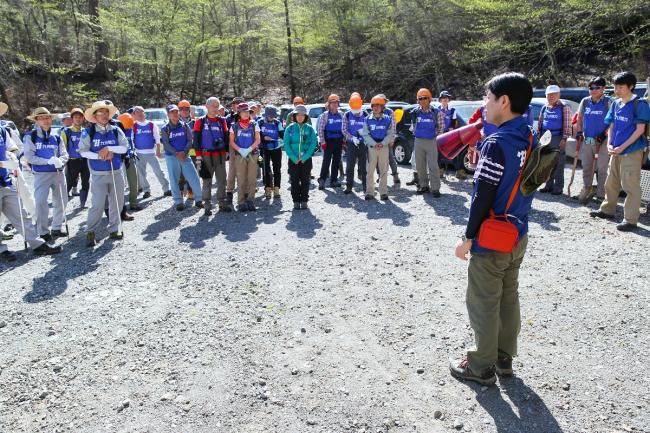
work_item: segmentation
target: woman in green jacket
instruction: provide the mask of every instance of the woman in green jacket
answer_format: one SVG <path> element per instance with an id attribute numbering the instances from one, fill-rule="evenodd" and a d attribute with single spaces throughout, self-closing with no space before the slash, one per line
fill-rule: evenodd
<path id="1" fill-rule="evenodd" d="M 289 160 L 288 165 L 291 187 L 291 192 L 294 203 L 294 209 L 308 209 L 307 201 L 308 203 L 312 164 L 312 158 L 317 146 L 317 135 L 309 120 L 306 107 L 303 105 L 297 105 L 294 109 L 292 116 L 294 122 L 289 125 L 284 133 L 284 140 L 285 150 Z"/>

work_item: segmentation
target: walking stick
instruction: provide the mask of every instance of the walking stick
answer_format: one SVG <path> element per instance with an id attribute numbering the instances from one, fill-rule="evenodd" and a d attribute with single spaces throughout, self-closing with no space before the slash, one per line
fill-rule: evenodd
<path id="1" fill-rule="evenodd" d="M 59 174 L 63 179 L 62 181 L 59 181 L 59 191 L 63 209 L 64 224 L 66 228 L 66 235 L 69 241 L 69 236 L 70 232 L 69 230 L 66 212 L 66 201 L 63 200 L 63 196 L 62 187 L 65 182 L 66 192 L 66 198 L 67 196 L 67 182 L 65 179 L 65 175 L 64 175 L 62 170 L 57 170 Z"/>
<path id="2" fill-rule="evenodd" d="M 18 185 L 16 185 L 16 193 L 18 201 L 20 218 L 21 222 L 22 234 L 24 242 L 24 246 L 25 252 L 27 249 L 27 243 L 25 229 L 22 203 L 18 189 Z M 14 177 L 18 178 L 17 177 L 17 176 L 14 172 Z"/>
<path id="3" fill-rule="evenodd" d="M 572 167 L 572 171 L 569 184 L 568 187 L 568 196 L 571 197 L 571 188 L 574 181 L 576 169 L 577 167 L 578 157 L 581 146 L 582 140 L 577 140 L 576 149 Z"/>
<path id="4" fill-rule="evenodd" d="M 110 160 L 111 170 L 112 180 L 113 182 L 114 192 L 116 203 L 116 210 L 121 213 L 121 209 L 119 209 L 119 204 L 117 192 L 116 188 L 115 173 L 112 157 Z M 120 214 L 118 221 L 118 226 L 119 232 L 123 235 L 121 216 Z M 110 207 L 109 209 L 109 214 L 110 212 Z"/>

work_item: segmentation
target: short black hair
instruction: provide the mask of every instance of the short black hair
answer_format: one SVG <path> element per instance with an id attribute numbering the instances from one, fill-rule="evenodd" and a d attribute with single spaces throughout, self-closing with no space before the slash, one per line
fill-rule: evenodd
<path id="1" fill-rule="evenodd" d="M 594 77 L 590 80 L 588 84 L 589 86 L 593 85 L 597 85 L 603 87 L 607 86 L 606 85 L 606 80 L 603 78 L 599 76 L 598 77 Z"/>
<path id="2" fill-rule="evenodd" d="M 632 72 L 626 71 L 616 74 L 613 79 L 615 85 L 626 85 L 632 90 L 634 89 L 637 83 L 637 78 Z"/>
<path id="3" fill-rule="evenodd" d="M 533 94 L 533 89 L 531 83 L 523 74 L 510 72 L 494 76 L 487 84 L 487 89 L 498 98 L 504 95 L 508 95 L 511 105 L 511 111 L 516 114 L 524 114 L 529 107 Z"/>

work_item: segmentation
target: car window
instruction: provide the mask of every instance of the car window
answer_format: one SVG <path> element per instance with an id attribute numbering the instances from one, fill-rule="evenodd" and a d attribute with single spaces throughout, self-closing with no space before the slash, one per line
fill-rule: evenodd
<path id="1" fill-rule="evenodd" d="M 167 120 L 167 116 L 165 112 L 161 110 L 154 110 L 150 111 L 146 111 L 146 118 L 149 120 Z"/>
<path id="2" fill-rule="evenodd" d="M 314 107 L 316 108 L 311 108 L 309 111 L 309 117 L 314 118 L 316 118 L 320 116 L 325 110 L 325 108 L 323 107 Z"/>

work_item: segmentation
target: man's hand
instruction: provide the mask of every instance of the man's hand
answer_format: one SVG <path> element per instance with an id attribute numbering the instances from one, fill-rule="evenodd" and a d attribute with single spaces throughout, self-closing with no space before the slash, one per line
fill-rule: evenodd
<path id="1" fill-rule="evenodd" d="M 468 240 L 464 241 L 463 240 L 459 240 L 455 248 L 455 256 L 462 260 L 468 260 L 470 252 L 472 245 L 472 240 Z"/>
<path id="2" fill-rule="evenodd" d="M 110 152 L 108 148 L 109 147 L 104 147 L 98 152 L 98 156 L 100 160 L 105 160 L 109 159 L 107 156 Z"/>
<path id="3" fill-rule="evenodd" d="M 559 144 L 560 149 L 563 151 L 566 149 L 567 140 L 566 139 L 562 139 Z"/>
<path id="4" fill-rule="evenodd" d="M 177 152 L 177 157 L 181 162 L 185 160 L 186 159 L 186 155 L 185 152 L 181 151 L 182 152 Z"/>
<path id="5" fill-rule="evenodd" d="M 615 148 L 610 145 L 609 144 L 607 148 L 608 150 L 608 154 L 617 156 L 619 155 L 623 152 L 624 148 L 621 146 Z"/>
<path id="6" fill-rule="evenodd" d="M 155 154 L 157 158 L 161 158 L 161 152 L 159 146 L 156 146 L 155 153 Z"/>
<path id="7" fill-rule="evenodd" d="M 274 139 L 269 136 L 265 136 L 263 137 L 265 141 L 274 141 L 272 140 Z"/>

